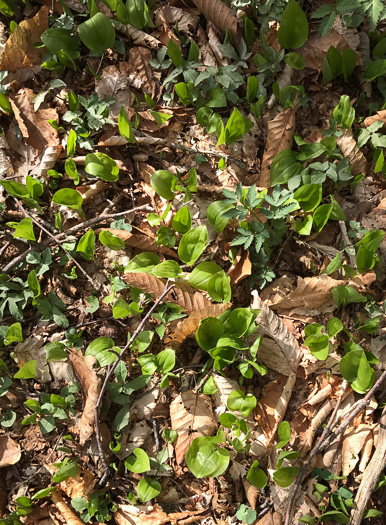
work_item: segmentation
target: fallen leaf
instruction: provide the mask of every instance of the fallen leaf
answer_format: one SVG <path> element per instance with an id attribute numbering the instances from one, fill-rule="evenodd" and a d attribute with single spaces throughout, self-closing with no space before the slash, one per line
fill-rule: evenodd
<path id="1" fill-rule="evenodd" d="M 84 522 L 77 517 L 76 515 L 69 507 L 65 502 L 61 493 L 58 489 L 51 494 L 52 500 L 58 509 L 62 517 L 65 521 L 67 525 L 84 525 Z"/>
<path id="2" fill-rule="evenodd" d="M 327 34 L 320 38 L 317 33 L 311 34 L 304 46 L 296 51 L 304 57 L 305 67 L 318 71 L 322 71 L 324 59 L 329 48 L 333 45 L 340 53 L 345 49 L 349 49 L 350 47 L 346 40 L 334 29 L 331 29 Z"/>
<path id="3" fill-rule="evenodd" d="M 217 427 L 213 414 L 210 397 L 200 393 L 196 394 L 193 390 L 182 392 L 171 404 L 170 409 L 171 427 L 177 432 L 178 436 L 175 447 L 176 459 L 178 465 L 184 462 L 186 453 L 194 438 L 205 436 L 211 436 L 216 431 Z"/>
<path id="4" fill-rule="evenodd" d="M 366 440 L 372 429 L 371 425 L 367 424 L 361 424 L 354 429 L 352 426 L 345 430 L 343 438 L 342 463 L 342 476 L 348 476 L 352 472 L 359 460 L 359 455 L 364 445 Z"/>
<path id="5" fill-rule="evenodd" d="M 177 347 L 188 337 L 196 331 L 201 320 L 211 317 L 216 317 L 222 313 L 231 306 L 231 303 L 221 303 L 217 304 L 212 304 L 200 310 L 196 310 L 188 317 L 178 322 L 175 327 L 172 328 L 172 332 L 165 340 L 165 344 Z"/>
<path id="6" fill-rule="evenodd" d="M 60 483 L 60 488 L 66 495 L 68 497 L 72 499 L 75 498 L 84 497 L 86 498 L 92 493 L 97 481 L 94 474 L 90 470 L 83 468 L 79 465 L 78 471 L 76 475 Z"/>
<path id="7" fill-rule="evenodd" d="M 160 509 L 158 505 L 150 506 L 143 506 L 139 507 L 132 505 L 119 505 L 117 510 L 114 514 L 114 518 L 118 525 L 165 525 L 171 522 L 167 514 Z"/>
<path id="8" fill-rule="evenodd" d="M 358 468 L 360 472 L 364 472 L 369 461 L 370 461 L 372 454 L 372 450 L 374 443 L 374 439 L 373 432 L 370 432 L 367 436 L 363 445 L 361 453 L 361 459 Z"/>
<path id="9" fill-rule="evenodd" d="M 177 8 L 179 7 L 169 6 L 166 5 L 154 11 L 155 21 L 157 26 L 162 26 L 164 19 L 173 28 L 177 22 L 178 26 L 178 30 L 182 33 L 189 35 L 192 35 L 196 29 L 199 21 L 199 17 L 189 12 L 185 9 Z"/>
<path id="10" fill-rule="evenodd" d="M 26 20 L 22 20 L 11 34 L 6 43 L 3 55 L 1 59 L 0 70 L 6 70 L 9 72 L 14 72 L 19 69 L 32 65 L 40 65 L 42 57 L 45 52 L 45 48 L 38 48 L 34 46 L 40 39 L 41 35 L 48 27 L 48 17 L 49 9 L 44 5 L 33 18 Z"/>
<path id="11" fill-rule="evenodd" d="M 19 367 L 20 368 L 25 365 L 28 361 L 35 360 L 37 361 L 36 366 L 36 381 L 44 384 L 52 380 L 48 363 L 46 359 L 46 353 L 43 346 L 43 338 L 39 336 L 32 336 L 20 343 L 18 343 L 14 351 L 14 358 Z"/>
<path id="12" fill-rule="evenodd" d="M 235 259 L 235 263 L 233 268 L 228 271 L 228 275 L 231 280 L 231 286 L 237 284 L 252 274 L 252 266 L 249 255 L 249 251 L 240 249 Z"/>
<path id="13" fill-rule="evenodd" d="M 220 0 L 193 0 L 194 3 L 204 16 L 204 17 L 215 25 L 224 33 L 229 29 L 236 44 L 240 43 L 240 32 L 237 19 L 233 13 L 232 9 L 231 9 Z"/>
<path id="14" fill-rule="evenodd" d="M 257 181 L 257 183 L 260 187 L 269 188 L 270 172 L 270 167 L 273 160 L 277 154 L 286 149 L 291 149 L 292 145 L 293 136 L 295 128 L 295 109 L 290 108 L 281 112 L 272 120 L 268 122 L 268 131 L 266 145 L 262 161 L 261 171 Z"/>
<path id="15" fill-rule="evenodd" d="M 255 418 L 262 429 L 265 435 L 268 445 L 273 439 L 277 429 L 285 414 L 292 392 L 292 390 L 296 380 L 296 373 L 292 373 L 288 376 L 279 375 L 276 381 L 271 381 L 267 386 L 263 396 L 258 402 L 255 412 Z"/>
<path id="16" fill-rule="evenodd" d="M 93 367 L 93 366 L 96 361 L 94 356 L 84 356 L 81 351 L 72 350 L 69 355 L 70 361 L 79 380 L 82 387 L 85 400 L 82 416 L 80 422 L 80 445 L 84 444 L 93 434 L 95 421 L 95 408 L 101 387 L 101 383 Z"/>
<path id="17" fill-rule="evenodd" d="M 337 137 L 337 144 L 340 149 L 343 156 L 348 159 L 349 165 L 353 175 L 365 174 L 366 176 L 367 170 L 367 163 L 366 159 L 363 154 L 358 147 L 355 139 L 354 139 L 352 130 L 351 128 L 346 130 L 342 130 L 342 135 L 339 137 Z"/>
<path id="18" fill-rule="evenodd" d="M 150 50 L 144 47 L 138 46 L 140 47 L 132 47 L 129 52 L 129 61 L 120 64 L 120 70 L 127 75 L 128 83 L 134 88 L 147 93 L 154 97 L 156 90 L 160 90 L 155 77 L 150 66 L 151 54 Z"/>
<path id="19" fill-rule="evenodd" d="M 381 110 L 374 115 L 367 117 L 360 125 L 360 127 L 364 128 L 368 127 L 375 122 L 379 121 L 383 121 L 384 125 L 386 124 L 386 110 Z"/>
<path id="20" fill-rule="evenodd" d="M 5 435 L 0 435 L 0 468 L 10 466 L 16 464 L 21 458 L 21 449 L 20 445 L 11 438 Z"/>
<path id="21" fill-rule="evenodd" d="M 58 133 L 47 121 L 51 119 L 58 121 L 58 115 L 55 108 L 41 109 L 35 112 L 33 106 L 33 100 L 35 95 L 31 89 L 26 88 L 21 90 L 15 95 L 10 96 L 9 99 L 25 143 L 32 147 L 40 152 L 48 146 L 52 146 L 59 145 L 59 140 Z"/>
<path id="22" fill-rule="evenodd" d="M 164 301 L 174 303 L 182 307 L 184 311 L 190 314 L 197 310 L 200 310 L 211 305 L 211 301 L 202 294 L 191 287 L 181 282 L 176 284 L 173 290 L 165 297 Z M 145 273 L 129 273 L 124 275 L 123 280 L 133 286 L 151 294 L 153 298 L 159 297 L 164 290 L 165 286 L 165 282 L 162 280 Z"/>
<path id="23" fill-rule="evenodd" d="M 147 33 L 138 29 L 130 24 L 122 25 L 124 24 L 119 24 L 117 28 L 119 32 L 123 34 L 128 37 L 135 46 L 146 46 L 156 50 L 161 47 L 161 43 L 158 39 Z"/>

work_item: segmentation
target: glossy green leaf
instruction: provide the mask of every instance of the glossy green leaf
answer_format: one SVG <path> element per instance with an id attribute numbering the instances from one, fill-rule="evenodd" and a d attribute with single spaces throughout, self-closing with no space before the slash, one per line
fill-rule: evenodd
<path id="1" fill-rule="evenodd" d="M 57 204 L 65 206 L 76 211 L 84 218 L 84 215 L 82 209 L 82 205 L 83 199 L 81 195 L 77 191 L 70 188 L 66 188 L 57 191 L 53 196 L 53 202 Z"/>
<path id="2" fill-rule="evenodd" d="M 295 0 L 290 0 L 281 17 L 279 30 L 277 34 L 278 40 L 282 48 L 289 49 L 296 49 L 302 46 L 307 41 L 309 28 L 307 18 L 303 10 Z"/>
<path id="3" fill-rule="evenodd" d="M 276 444 L 276 449 L 280 449 L 284 447 L 285 445 L 289 443 L 291 436 L 291 431 L 289 422 L 285 421 L 283 421 L 279 424 L 278 431 L 278 435 L 279 441 L 277 445 Z"/>
<path id="4" fill-rule="evenodd" d="M 39 297 L 41 293 L 41 289 L 39 281 L 36 274 L 35 270 L 31 270 L 28 275 L 27 278 L 28 286 L 33 293 L 34 294 L 34 298 Z"/>
<path id="5" fill-rule="evenodd" d="M 229 218 L 223 216 L 224 213 L 234 207 L 233 205 L 225 202 L 226 201 L 213 201 L 207 209 L 207 217 L 210 225 L 215 227 L 217 233 L 221 233 L 225 228 L 229 222 Z"/>
<path id="6" fill-rule="evenodd" d="M 322 198 L 322 184 L 306 184 L 297 189 L 295 193 L 293 198 L 298 201 L 300 205 L 305 212 L 309 212 L 314 210 L 320 203 Z"/>
<path id="7" fill-rule="evenodd" d="M 87 173 L 107 182 L 114 182 L 118 180 L 119 174 L 119 169 L 117 164 L 112 158 L 107 155 L 103 153 L 98 152 L 96 153 L 91 153 L 86 155 L 85 164 L 85 170 Z"/>
<path id="8" fill-rule="evenodd" d="M 203 350 L 208 351 L 216 347 L 217 343 L 219 339 L 224 333 L 224 328 L 223 324 L 219 319 L 215 318 L 208 318 L 201 321 L 198 328 L 196 332 L 196 340 L 199 345 Z"/>
<path id="9" fill-rule="evenodd" d="M 284 59 L 285 63 L 291 67 L 296 70 L 300 70 L 304 69 L 305 65 L 303 56 L 299 54 L 294 52 L 289 52 L 291 53 L 287 53 Z"/>
<path id="10" fill-rule="evenodd" d="M 261 468 L 258 468 L 259 463 L 256 459 L 251 466 L 248 472 L 247 476 L 247 480 L 254 486 L 259 489 L 262 489 L 267 485 L 268 481 L 267 475 L 265 473 Z"/>
<path id="11" fill-rule="evenodd" d="M 177 212 L 173 218 L 172 222 L 172 226 L 174 230 L 181 234 L 187 233 L 191 228 L 192 223 L 191 216 L 189 209 L 186 205 Z"/>
<path id="12" fill-rule="evenodd" d="M 94 230 L 90 229 L 81 237 L 78 243 L 76 250 L 85 260 L 91 260 L 94 258 L 95 246 L 95 235 Z"/>
<path id="13" fill-rule="evenodd" d="M 177 180 L 175 175 L 168 171 L 164 170 L 158 170 L 152 174 L 150 179 L 151 185 L 155 192 L 163 198 L 168 200 L 172 200 L 175 196 L 174 189 L 177 184 Z"/>
<path id="14" fill-rule="evenodd" d="M 291 150 L 283 150 L 275 156 L 272 162 L 270 170 L 270 186 L 274 186 L 277 184 L 284 184 L 293 177 L 299 174 L 302 170 L 302 166 L 296 159 L 296 153 Z"/>
<path id="15" fill-rule="evenodd" d="M 315 231 L 319 232 L 323 229 L 331 215 L 333 209 L 333 205 L 329 204 L 323 204 L 316 209 L 313 215 L 313 223 Z"/>
<path id="16" fill-rule="evenodd" d="M 228 396 L 227 403 L 227 408 L 232 411 L 240 412 L 243 417 L 248 417 L 252 410 L 256 407 L 257 403 L 256 397 L 250 393 L 245 394 L 242 390 L 235 390 Z"/>
<path id="17" fill-rule="evenodd" d="M 59 483 L 68 479 L 72 477 L 75 477 L 78 472 L 79 468 L 78 464 L 76 460 L 71 460 L 73 461 L 70 461 L 65 465 L 59 468 L 55 473 L 52 478 L 53 482 L 58 483 Z"/>
<path id="18" fill-rule="evenodd" d="M 152 252 L 144 252 L 133 257 L 130 261 L 125 268 L 124 273 L 132 273 L 130 272 L 136 273 L 141 272 L 150 273 L 154 267 L 160 263 L 160 258 L 156 253 Z"/>
<path id="19" fill-rule="evenodd" d="M 343 330 L 343 324 L 338 318 L 334 317 L 328 321 L 327 324 L 327 331 L 329 338 L 331 338 L 338 334 L 339 332 Z"/>
<path id="20" fill-rule="evenodd" d="M 26 217 L 19 222 L 10 222 L 6 224 L 15 229 L 14 238 L 22 238 L 26 240 L 36 241 L 33 229 L 33 222 L 31 218 Z"/>
<path id="21" fill-rule="evenodd" d="M 133 132 L 132 127 L 132 123 L 130 122 L 124 107 L 122 106 L 119 113 L 118 118 L 118 126 L 120 134 L 130 143 L 136 143 L 136 139 Z"/>
<path id="22" fill-rule="evenodd" d="M 140 501 L 144 503 L 156 497 L 161 491 L 161 484 L 157 480 L 147 477 L 140 479 L 137 488 L 137 495 Z"/>
<path id="23" fill-rule="evenodd" d="M 36 377 L 36 367 L 37 361 L 35 360 L 31 360 L 24 364 L 20 369 L 14 376 L 15 379 L 32 379 Z"/>
<path id="24" fill-rule="evenodd" d="M 98 55 L 102 55 L 106 50 L 113 47 L 115 40 L 115 30 L 111 20 L 106 16 L 100 12 L 99 12 L 78 26 L 78 34 L 83 43 L 92 51 Z"/>
<path id="25" fill-rule="evenodd" d="M 363 77 L 364 82 L 365 81 L 371 81 L 378 77 L 381 77 L 386 75 L 386 59 L 378 59 L 380 60 L 376 60 L 370 64 L 367 68 Z"/>
<path id="26" fill-rule="evenodd" d="M 194 264 L 201 255 L 209 243 L 208 234 L 206 226 L 202 225 L 189 231 L 181 237 L 180 243 L 178 249 L 178 254 L 180 258 L 185 264 L 190 265 Z"/>
<path id="27" fill-rule="evenodd" d="M 152 269 L 151 274 L 159 278 L 175 278 L 181 275 L 182 271 L 177 261 L 167 260 L 159 264 Z"/>
<path id="28" fill-rule="evenodd" d="M 99 241 L 105 246 L 111 249 L 112 250 L 117 251 L 121 250 L 125 248 L 125 245 L 124 241 L 115 235 L 106 230 L 104 230 L 99 233 Z"/>
<path id="29" fill-rule="evenodd" d="M 126 458 L 124 463 L 127 470 L 134 473 L 141 473 L 146 472 L 150 470 L 150 461 L 148 456 L 146 452 L 138 447 L 133 450 L 133 454 Z"/>
<path id="30" fill-rule="evenodd" d="M 196 478 L 211 477 L 217 477 L 224 473 L 228 467 L 230 459 L 229 451 L 223 448 L 218 447 L 219 441 L 217 437 L 199 437 L 194 439 L 186 455 L 186 462 L 189 469 Z"/>

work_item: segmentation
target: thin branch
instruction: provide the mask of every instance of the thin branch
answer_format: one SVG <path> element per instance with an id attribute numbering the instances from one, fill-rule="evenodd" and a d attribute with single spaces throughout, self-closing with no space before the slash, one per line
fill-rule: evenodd
<path id="1" fill-rule="evenodd" d="M 98 450 L 102 460 L 104 472 L 100 481 L 99 482 L 99 487 L 103 487 L 105 484 L 109 475 L 109 466 L 103 449 L 100 432 L 99 415 L 100 409 L 105 391 L 108 383 L 117 366 L 122 359 L 123 356 L 130 347 L 136 338 L 142 331 L 149 318 L 163 299 L 174 287 L 174 283 L 170 284 L 168 279 L 165 284 L 165 288 L 161 295 L 157 299 L 156 301 L 146 314 L 132 335 L 115 362 L 108 370 L 104 379 L 95 408 L 95 427 Z"/>
<path id="2" fill-rule="evenodd" d="M 198 384 L 196 386 L 194 390 L 194 391 L 196 395 L 199 391 L 201 387 L 202 387 L 212 374 L 214 370 L 214 367 L 211 367 L 211 368 Z"/>

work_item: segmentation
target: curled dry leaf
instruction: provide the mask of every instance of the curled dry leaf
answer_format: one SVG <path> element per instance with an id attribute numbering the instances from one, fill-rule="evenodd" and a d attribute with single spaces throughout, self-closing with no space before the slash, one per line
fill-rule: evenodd
<path id="1" fill-rule="evenodd" d="M 236 44 L 240 43 L 240 31 L 238 25 L 237 19 L 233 13 L 233 11 L 220 0 L 193 0 L 194 3 L 204 16 L 215 25 L 224 33 L 229 29 Z"/>
<path id="2" fill-rule="evenodd" d="M 164 19 L 172 28 L 177 22 L 178 26 L 178 30 L 182 33 L 190 35 L 195 31 L 199 21 L 199 17 L 189 12 L 185 9 L 177 8 L 179 7 L 169 6 L 166 5 L 158 9 L 154 12 L 156 25 L 162 27 Z"/>
<path id="3" fill-rule="evenodd" d="M 367 465 L 371 458 L 373 445 L 374 445 L 374 437 L 372 432 L 367 435 L 367 436 L 362 449 L 361 454 L 361 459 L 358 468 L 360 472 L 364 472 Z"/>
<path id="4" fill-rule="evenodd" d="M 200 310 L 211 305 L 211 301 L 202 294 L 191 287 L 182 283 L 176 283 L 175 288 L 165 297 L 164 301 L 180 305 L 186 313 L 191 313 L 197 310 Z M 136 287 L 143 291 L 151 294 L 153 298 L 157 298 L 164 291 L 165 285 L 165 281 L 145 273 L 129 273 L 123 276 L 123 280 L 131 285 Z"/>
<path id="5" fill-rule="evenodd" d="M 34 111 L 33 102 L 35 95 L 31 89 L 26 88 L 21 90 L 15 95 L 9 98 L 14 113 L 25 143 L 32 147 L 40 152 L 48 146 L 54 146 L 59 144 L 59 139 L 58 132 L 48 122 L 49 118 L 58 121 L 58 115 L 55 108 L 41 109 Z"/>
<path id="6" fill-rule="evenodd" d="M 20 445 L 11 438 L 5 435 L 0 435 L 0 468 L 7 467 L 16 464 L 21 458 L 21 450 Z"/>
<path id="7" fill-rule="evenodd" d="M 95 231 L 98 235 L 102 231 L 107 231 L 112 234 L 118 237 L 128 245 L 139 249 L 142 251 L 151 251 L 160 253 L 178 259 L 177 253 L 170 249 L 165 246 L 157 246 L 156 239 L 151 237 L 139 234 L 133 234 L 127 231 L 108 228 L 101 228 Z"/>
<path id="8" fill-rule="evenodd" d="M 126 36 L 131 39 L 132 43 L 137 46 L 143 46 L 158 50 L 161 46 L 161 42 L 156 38 L 144 32 L 129 24 L 124 25 L 120 23 L 117 28 L 119 32 L 120 32 Z"/>
<path id="9" fill-rule="evenodd" d="M 231 303 L 226 303 L 224 304 L 221 303 L 217 304 L 212 304 L 200 310 L 194 311 L 190 316 L 179 321 L 173 329 L 173 332 L 165 340 L 165 344 L 173 346 L 175 348 L 179 346 L 188 337 L 196 331 L 199 325 L 200 321 L 209 317 L 216 317 L 222 313 L 231 306 Z"/>
<path id="10" fill-rule="evenodd" d="M 235 259 L 235 266 L 228 271 L 228 275 L 231 280 L 231 286 L 237 284 L 247 277 L 252 274 L 252 266 L 249 255 L 249 251 L 247 250 L 240 249 Z"/>
<path id="11" fill-rule="evenodd" d="M 57 490 L 53 492 L 51 496 L 54 503 L 58 509 L 62 517 L 67 525 L 84 525 L 84 522 L 76 516 L 76 515 L 69 507 L 65 502 L 62 495 L 60 490 Z"/>
<path id="12" fill-rule="evenodd" d="M 368 127 L 375 122 L 380 121 L 382 121 L 385 126 L 386 122 L 386 110 L 382 110 L 376 113 L 376 114 L 366 118 L 360 125 L 363 129 L 364 128 Z"/>
<path id="13" fill-rule="evenodd" d="M 256 290 L 252 292 L 253 299 L 251 307 L 260 311 L 256 321 L 260 325 L 259 332 L 264 336 L 258 353 L 260 359 L 270 368 L 284 375 L 288 375 L 292 372 L 296 373 L 299 364 L 302 356 L 302 352 L 296 339 L 277 315 L 272 312 L 269 307 L 264 304 Z"/>
<path id="14" fill-rule="evenodd" d="M 47 174 L 49 170 L 54 169 L 56 163 L 63 147 L 59 144 L 55 145 L 46 147 L 42 155 L 41 161 L 37 169 L 37 176 L 47 179 L 48 175 Z"/>
<path id="15" fill-rule="evenodd" d="M 85 356 L 79 351 L 73 350 L 69 355 L 70 360 L 74 368 L 75 373 L 78 378 L 82 387 L 85 400 L 83 412 L 80 423 L 80 444 L 84 444 L 93 434 L 95 421 L 95 408 L 101 387 L 101 383 L 93 367 L 93 366 L 96 361 L 94 356 Z"/>
<path id="16" fill-rule="evenodd" d="M 10 157 L 6 151 L 10 149 L 6 138 L 4 132 L 0 137 L 0 179 L 13 176 L 14 175 L 14 171 L 12 163 Z"/>
<path id="17" fill-rule="evenodd" d="M 262 161 L 261 172 L 257 182 L 260 187 L 269 188 L 270 170 L 271 163 L 276 155 L 282 151 L 287 149 L 291 149 L 292 145 L 293 136 L 295 128 L 295 109 L 290 108 L 281 112 L 272 120 L 268 124 L 268 131 L 266 145 Z"/>
<path id="18" fill-rule="evenodd" d="M 352 129 L 343 130 L 343 131 L 341 136 L 337 138 L 337 144 L 340 149 L 343 156 L 348 159 L 349 165 L 353 175 L 365 174 L 366 176 L 367 170 L 367 163 L 366 159 L 363 154 L 358 147 L 355 138 L 354 140 Z"/>
<path id="19" fill-rule="evenodd" d="M 342 456 L 342 476 L 348 476 L 352 472 L 359 460 L 359 455 L 364 445 L 367 438 L 371 433 L 372 427 L 368 424 L 360 424 L 355 428 L 351 426 L 344 432 Z"/>
<path id="20" fill-rule="evenodd" d="M 257 501 L 260 495 L 260 490 L 258 489 L 253 485 L 244 477 L 242 480 L 243 485 L 245 492 L 246 497 L 250 506 L 252 510 L 256 510 L 256 507 Z"/>
<path id="21" fill-rule="evenodd" d="M 292 78 L 294 73 L 294 69 L 290 66 L 286 64 L 283 70 L 280 74 L 277 81 L 280 89 L 281 90 L 291 85 L 292 83 Z M 267 103 L 267 108 L 270 109 L 273 107 L 276 101 L 276 95 L 272 94 Z"/>
<path id="22" fill-rule="evenodd" d="M 279 375 L 276 381 L 272 381 L 268 384 L 263 396 L 258 402 L 255 412 L 255 418 L 263 431 L 267 441 L 268 446 L 274 437 L 276 431 L 285 414 L 288 404 L 292 394 L 292 390 L 296 380 L 296 373 L 290 373 L 290 376 Z"/>
<path id="23" fill-rule="evenodd" d="M 6 70 L 10 72 L 33 65 L 41 64 L 41 60 L 46 48 L 38 48 L 33 45 L 40 40 L 41 35 L 48 27 L 48 17 L 49 9 L 44 5 L 33 18 L 26 20 L 22 20 L 12 33 L 6 43 L 3 55 L 1 59 L 0 70 Z"/>
<path id="24" fill-rule="evenodd" d="M 114 518 L 118 525 L 165 525 L 171 522 L 168 515 L 161 510 L 158 506 L 159 505 L 138 507 L 133 505 L 119 505 L 117 510 L 114 514 Z"/>
<path id="25" fill-rule="evenodd" d="M 186 453 L 194 438 L 205 436 L 211 436 L 216 431 L 217 427 L 213 414 L 210 397 L 203 394 L 197 394 L 192 390 L 181 393 L 171 404 L 170 409 L 171 427 L 177 432 L 178 436 L 175 448 L 176 458 L 177 463 L 180 464 L 184 463 Z"/>

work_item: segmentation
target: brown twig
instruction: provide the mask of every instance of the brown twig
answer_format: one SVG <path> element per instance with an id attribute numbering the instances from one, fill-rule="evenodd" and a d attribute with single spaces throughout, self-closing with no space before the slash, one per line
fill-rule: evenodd
<path id="1" fill-rule="evenodd" d="M 202 387 L 212 374 L 214 370 L 214 367 L 211 367 L 211 368 L 198 384 L 196 386 L 194 390 L 195 393 L 197 394 L 199 391 L 201 387 Z"/>
<path id="2" fill-rule="evenodd" d="M 99 482 L 99 487 L 103 487 L 105 484 L 109 475 L 109 466 L 102 445 L 99 421 L 99 414 L 104 394 L 111 376 L 125 353 L 132 344 L 137 336 L 141 333 L 146 323 L 154 311 L 163 299 L 174 287 L 174 283 L 170 284 L 168 279 L 165 284 L 165 288 L 161 295 L 157 299 L 156 301 L 146 314 L 136 329 L 113 365 L 108 369 L 101 388 L 95 408 L 95 428 L 98 450 L 102 460 L 104 472 L 100 481 Z"/>
<path id="3" fill-rule="evenodd" d="M 343 396 L 343 393 L 338 400 L 337 404 L 331 417 L 316 445 L 311 451 L 307 461 L 303 466 L 297 478 L 293 489 L 291 493 L 290 501 L 286 513 L 284 525 L 289 525 L 293 507 L 296 497 L 297 492 L 304 478 L 310 464 L 315 455 L 325 450 L 348 426 L 351 422 L 365 407 L 367 403 L 374 393 L 379 389 L 386 377 L 386 370 L 384 370 L 379 378 L 363 399 L 356 405 L 355 409 L 345 416 L 345 417 L 338 427 L 334 431 L 330 431 L 333 425 L 333 419 L 336 415 L 337 409 Z"/>

